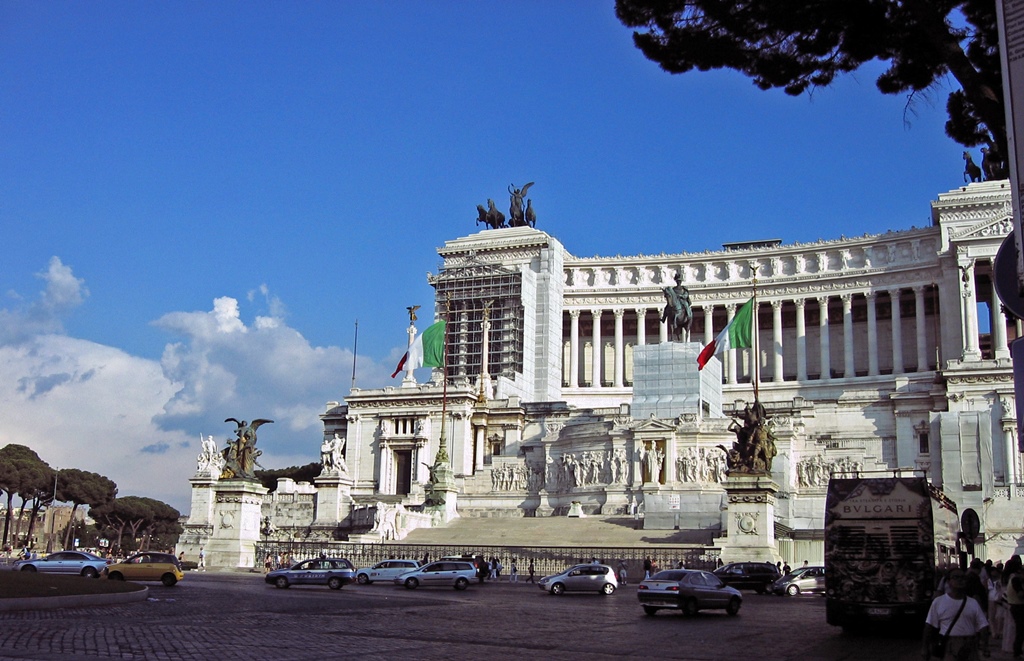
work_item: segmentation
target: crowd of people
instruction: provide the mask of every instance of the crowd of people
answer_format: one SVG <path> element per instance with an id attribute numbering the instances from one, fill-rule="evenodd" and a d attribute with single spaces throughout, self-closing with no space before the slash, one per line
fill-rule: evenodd
<path id="1" fill-rule="evenodd" d="M 939 595 L 933 601 L 927 616 L 922 645 L 922 659 L 938 658 L 953 661 L 978 661 L 991 656 L 992 645 L 998 640 L 1002 651 L 1012 652 L 1014 658 L 1021 658 L 1024 644 L 1024 565 L 1019 555 L 1014 555 L 1005 563 L 974 559 L 966 569 L 952 568 L 941 576 L 936 591 Z"/>

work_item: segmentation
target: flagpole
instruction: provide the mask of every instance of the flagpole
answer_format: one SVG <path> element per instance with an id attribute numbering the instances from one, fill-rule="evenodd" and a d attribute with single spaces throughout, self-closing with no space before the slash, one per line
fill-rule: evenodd
<path id="1" fill-rule="evenodd" d="M 357 355 L 358 333 L 358 321 L 356 318 L 355 323 L 355 330 L 353 350 L 353 360 L 352 373 L 351 388 L 354 389 L 356 384 L 356 361 Z"/>
<path id="2" fill-rule="evenodd" d="M 755 264 L 752 269 L 753 273 L 752 282 L 753 291 L 752 304 L 752 315 L 753 337 L 752 346 L 753 350 L 752 363 L 752 380 L 755 403 L 759 401 L 759 383 L 760 361 L 758 341 L 759 331 L 757 293 L 757 282 L 756 275 L 757 267 Z"/>
<path id="3" fill-rule="evenodd" d="M 438 451 L 435 457 L 435 465 L 443 463 L 447 464 L 449 460 L 446 448 L 447 443 L 446 436 L 446 422 L 447 414 L 446 410 L 447 398 L 447 377 L 448 359 L 447 342 L 450 311 L 450 300 L 446 294 L 445 304 L 443 340 L 442 343 L 442 377 L 443 381 L 442 398 L 442 416 Z"/>

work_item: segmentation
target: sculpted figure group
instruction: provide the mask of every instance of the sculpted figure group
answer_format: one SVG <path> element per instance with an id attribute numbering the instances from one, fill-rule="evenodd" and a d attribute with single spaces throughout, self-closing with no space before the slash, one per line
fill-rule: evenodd
<path id="1" fill-rule="evenodd" d="M 765 407 L 756 400 L 752 406 L 747 404 L 741 416 L 742 425 L 735 419 L 730 423 L 729 430 L 735 433 L 737 438 L 731 449 L 718 445 L 726 454 L 728 472 L 742 473 L 756 475 L 767 475 L 771 473 L 772 462 L 777 453 L 773 435 L 768 428 Z"/>
<path id="2" fill-rule="evenodd" d="M 476 220 L 477 224 L 484 224 L 491 229 L 497 229 L 507 227 L 536 226 L 536 214 L 532 206 L 532 200 L 525 198 L 530 187 L 534 185 L 533 181 L 517 189 L 514 184 L 510 184 L 508 191 L 510 195 L 510 203 L 508 223 L 506 225 L 506 217 L 497 209 L 493 199 L 488 199 L 486 210 L 483 205 L 477 205 L 478 216 Z"/>
<path id="3" fill-rule="evenodd" d="M 227 446 L 222 452 L 224 467 L 220 477 L 224 479 L 237 478 L 252 480 L 256 479 L 254 472 L 258 457 L 263 453 L 255 448 L 257 440 L 256 431 L 262 424 L 273 423 L 273 420 L 263 419 L 257 419 L 249 423 L 244 420 L 240 421 L 234 418 L 227 418 L 224 422 L 234 422 L 236 426 L 236 438 L 228 442 Z"/>
<path id="4" fill-rule="evenodd" d="M 321 462 L 323 466 L 322 474 L 332 473 L 347 474 L 348 470 L 343 453 L 346 443 L 346 439 L 335 433 L 333 439 L 324 439 L 321 448 Z"/>

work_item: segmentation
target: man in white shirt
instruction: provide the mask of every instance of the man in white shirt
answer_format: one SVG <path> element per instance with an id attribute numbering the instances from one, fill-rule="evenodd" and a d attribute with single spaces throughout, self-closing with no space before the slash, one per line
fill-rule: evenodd
<path id="1" fill-rule="evenodd" d="M 956 661 L 978 661 L 978 636 L 983 632 L 987 633 L 988 621 L 978 602 L 966 596 L 966 580 L 964 572 L 959 569 L 952 569 L 946 579 L 947 593 L 934 599 L 927 615 L 923 638 L 922 659 L 931 659 L 931 645 L 940 635 L 948 637 L 944 659 Z"/>

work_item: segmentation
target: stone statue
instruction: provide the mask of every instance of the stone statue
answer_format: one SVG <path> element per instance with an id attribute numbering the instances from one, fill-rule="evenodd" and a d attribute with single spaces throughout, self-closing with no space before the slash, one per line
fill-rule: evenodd
<path id="1" fill-rule="evenodd" d="M 529 189 L 535 182 L 530 182 L 521 189 L 515 188 L 514 184 L 510 184 L 508 188 L 510 195 L 510 211 L 509 226 L 514 227 L 526 225 L 524 213 L 524 199 Z"/>
<path id="2" fill-rule="evenodd" d="M 675 279 L 675 287 L 663 287 L 663 293 L 667 303 L 660 320 L 669 322 L 669 328 L 678 337 L 679 341 L 689 341 L 689 334 L 692 321 L 692 311 L 688 289 L 682 285 L 682 279 L 681 274 L 677 272 Z"/>
<path id="3" fill-rule="evenodd" d="M 965 162 L 964 179 L 965 182 L 980 182 L 982 178 L 981 168 L 975 164 L 969 151 L 963 151 L 963 158 Z"/>
<path id="4" fill-rule="evenodd" d="M 506 226 L 505 221 L 505 217 L 496 207 L 493 199 L 488 199 L 488 207 L 485 218 L 485 223 L 492 229 L 504 228 Z"/>
<path id="5" fill-rule="evenodd" d="M 254 472 L 257 457 L 263 453 L 255 448 L 257 440 L 256 431 L 262 424 L 273 423 L 273 420 L 263 419 L 256 419 L 250 423 L 232 418 L 227 418 L 224 422 L 233 422 L 237 425 L 235 439 L 228 442 L 228 446 L 223 450 L 224 468 L 221 474 L 221 479 L 237 478 L 252 480 L 256 479 Z"/>
<path id="6" fill-rule="evenodd" d="M 536 214 L 532 206 L 532 200 L 528 199 L 527 202 L 527 206 L 525 210 L 525 219 L 527 224 L 531 227 L 536 227 Z"/>
<path id="7" fill-rule="evenodd" d="M 747 404 L 742 415 L 743 425 L 734 419 L 728 429 L 736 434 L 737 438 L 731 450 L 719 445 L 718 447 L 725 452 L 729 473 L 742 473 L 756 475 L 770 475 L 773 460 L 777 453 L 773 435 L 767 427 L 766 412 L 763 406 L 758 400 L 752 406 Z"/>
<path id="8" fill-rule="evenodd" d="M 325 439 L 321 447 L 321 460 L 323 467 L 322 473 L 336 473 L 347 474 L 348 470 L 344 457 L 342 453 L 348 440 L 339 436 L 339 434 L 335 433 L 333 439 Z"/>
<path id="9" fill-rule="evenodd" d="M 197 459 L 197 472 L 211 475 L 219 477 L 224 469 L 224 459 L 213 436 L 210 435 L 202 439 L 202 449 L 200 454 Z"/>
<path id="10" fill-rule="evenodd" d="M 409 314 L 410 320 L 411 323 L 416 321 L 417 319 L 416 311 L 422 306 L 418 305 L 415 305 L 413 306 L 409 306 L 406 308 Z"/>

